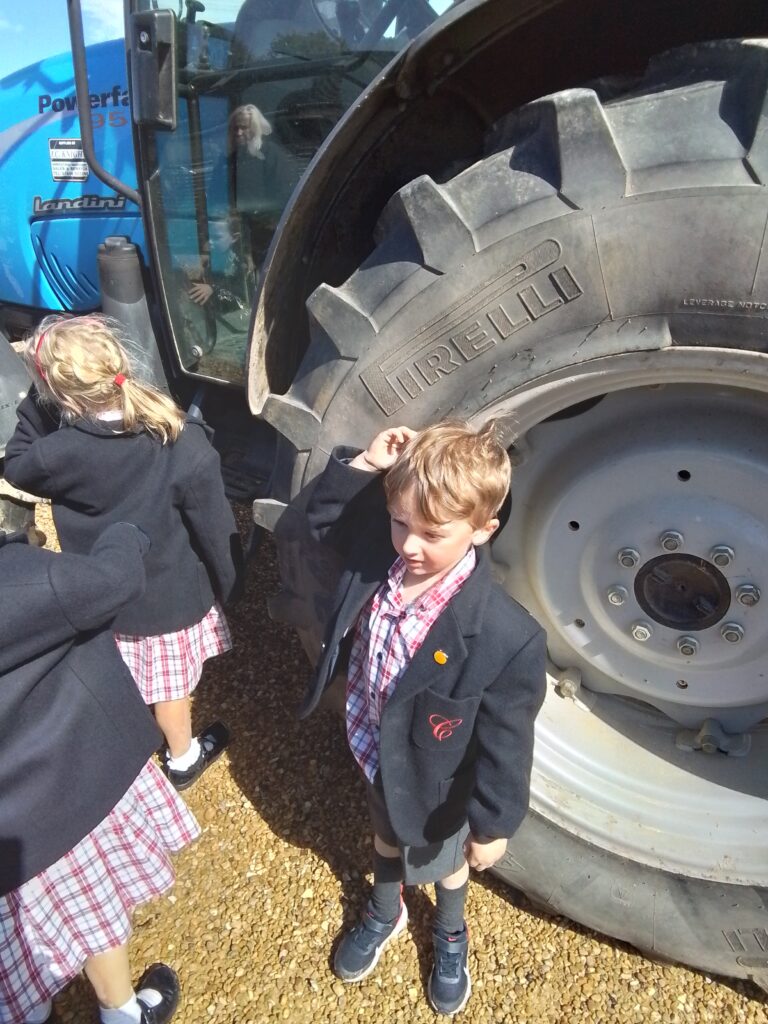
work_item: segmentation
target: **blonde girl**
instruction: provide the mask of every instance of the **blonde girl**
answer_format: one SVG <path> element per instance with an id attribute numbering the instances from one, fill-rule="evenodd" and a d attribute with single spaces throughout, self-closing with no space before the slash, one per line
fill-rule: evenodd
<path id="1" fill-rule="evenodd" d="M 27 343 L 26 354 L 37 383 L 18 408 L 18 426 L 5 451 L 5 476 L 17 486 L 52 500 L 53 515 L 62 550 L 87 554 L 97 536 L 112 522 L 128 521 L 142 528 L 152 544 L 145 560 L 147 582 L 144 593 L 117 613 L 113 624 L 119 649 L 146 703 L 151 705 L 167 743 L 163 764 L 167 777 L 180 790 L 192 785 L 225 748 L 229 734 L 220 721 L 193 737 L 189 696 L 199 681 L 205 659 L 231 649 L 231 639 L 221 606 L 236 588 L 241 560 L 239 536 L 222 484 L 219 461 L 202 423 L 188 419 L 169 397 L 136 376 L 118 325 L 103 316 L 47 317 Z"/>

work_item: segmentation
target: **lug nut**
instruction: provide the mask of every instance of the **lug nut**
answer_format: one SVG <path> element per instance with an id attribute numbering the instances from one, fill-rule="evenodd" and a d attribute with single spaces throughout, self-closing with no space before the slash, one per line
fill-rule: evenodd
<path id="1" fill-rule="evenodd" d="M 632 625 L 631 632 L 633 638 L 639 642 L 645 642 L 649 640 L 652 634 L 652 627 L 647 623 L 639 622 Z"/>
<path id="2" fill-rule="evenodd" d="M 607 596 L 609 603 L 614 606 L 620 606 L 624 604 L 628 596 L 628 593 L 625 587 L 617 585 L 609 589 Z"/>
<path id="3" fill-rule="evenodd" d="M 696 655 L 699 649 L 699 643 L 696 638 L 688 636 L 680 636 L 677 641 L 677 648 L 680 654 L 685 657 L 692 657 Z"/>
<path id="4" fill-rule="evenodd" d="M 625 568 L 632 568 L 638 564 L 640 557 L 639 552 L 636 550 L 628 547 L 621 549 L 618 553 L 618 561 L 621 566 Z"/>
<path id="5" fill-rule="evenodd" d="M 669 530 L 660 535 L 659 540 L 661 547 L 666 551 L 670 552 L 679 550 L 683 546 L 684 540 L 683 536 L 679 531 Z"/>
<path id="6" fill-rule="evenodd" d="M 744 631 L 743 627 L 736 623 L 725 623 L 721 629 L 721 635 L 724 640 L 730 643 L 738 643 L 744 638 Z"/>
<path id="7" fill-rule="evenodd" d="M 752 607 L 757 604 L 760 599 L 760 590 L 755 584 L 743 584 L 737 588 L 736 593 L 737 600 L 744 606 L 748 607 Z"/>
<path id="8" fill-rule="evenodd" d="M 726 545 L 717 545 L 710 550 L 710 560 L 717 566 L 721 568 L 729 566 L 732 562 L 734 558 L 734 552 L 732 548 Z"/>

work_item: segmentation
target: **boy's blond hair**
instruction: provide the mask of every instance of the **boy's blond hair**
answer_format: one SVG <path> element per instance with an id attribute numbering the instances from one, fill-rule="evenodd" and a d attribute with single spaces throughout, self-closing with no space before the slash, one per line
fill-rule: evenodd
<path id="1" fill-rule="evenodd" d="M 81 418 L 96 420 L 100 413 L 116 410 L 122 414 L 122 427 L 129 430 L 142 426 L 164 443 L 178 439 L 186 416 L 173 400 L 149 384 L 134 377 L 130 360 L 120 337 L 120 326 L 106 317 L 95 314 L 71 318 L 55 316 L 46 317 L 26 344 L 25 354 L 29 365 L 38 378 L 38 388 L 42 396 L 53 401 L 68 419 Z"/>
<path id="2" fill-rule="evenodd" d="M 494 420 L 477 429 L 462 421 L 446 421 L 427 428 L 419 433 L 405 445 L 397 460 L 384 477 L 384 486 L 388 505 L 392 506 L 399 496 L 413 489 L 418 510 L 425 522 L 436 525 L 458 519 L 468 519 L 476 529 L 482 528 L 499 510 L 509 489 L 511 477 L 511 466 L 507 452 L 499 438 Z"/>

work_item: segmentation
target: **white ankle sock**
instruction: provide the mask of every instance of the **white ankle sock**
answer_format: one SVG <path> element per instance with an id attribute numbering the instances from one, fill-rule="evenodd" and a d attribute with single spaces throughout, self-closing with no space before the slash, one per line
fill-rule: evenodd
<path id="1" fill-rule="evenodd" d="M 167 766 L 172 769 L 178 771 L 184 771 L 189 769 L 196 761 L 200 755 L 201 747 L 198 739 L 193 736 L 189 749 L 183 754 L 176 757 L 169 757 L 167 761 Z"/>
<path id="2" fill-rule="evenodd" d="M 24 1019 L 24 1024 L 43 1024 L 48 1018 L 52 1009 L 52 1004 L 51 1000 L 47 1000 L 46 1002 L 34 1008 Z"/>
<path id="3" fill-rule="evenodd" d="M 154 989 L 150 988 L 143 988 L 137 993 L 137 997 L 141 999 L 146 1006 L 151 1008 L 159 1005 L 162 1001 L 162 997 L 161 993 Z"/>
<path id="4" fill-rule="evenodd" d="M 100 1007 L 100 1016 L 101 1024 L 141 1024 L 142 1011 L 134 993 L 129 1000 L 122 1006 L 118 1008 L 108 1008 Z"/>

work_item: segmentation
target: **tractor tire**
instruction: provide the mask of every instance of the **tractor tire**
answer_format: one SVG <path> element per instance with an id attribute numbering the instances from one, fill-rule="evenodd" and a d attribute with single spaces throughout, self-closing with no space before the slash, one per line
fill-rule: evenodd
<path id="1" fill-rule="evenodd" d="M 404 423 L 417 428 L 444 417 L 498 418 L 513 447 L 512 513 L 491 548 L 498 580 L 546 626 L 551 660 L 551 683 L 538 725 L 530 811 L 496 872 L 536 902 L 653 955 L 768 987 L 768 860 L 768 783 L 760 762 L 767 752 L 768 656 L 768 560 L 768 417 L 763 396 L 768 389 L 768 140 L 766 94 L 768 51 L 760 41 L 695 44 L 654 59 L 643 80 L 569 90 L 531 103 L 493 127 L 483 159 L 443 183 L 422 176 L 399 191 L 381 213 L 372 256 L 340 287 L 321 286 L 308 301 L 313 340 L 289 393 L 269 396 L 263 413 L 282 433 L 272 499 L 256 504 L 256 519 L 276 530 L 283 586 L 273 612 L 296 626 L 310 655 L 317 654 L 335 566 L 308 538 L 302 510 L 313 481 L 336 444 L 364 445 L 382 426 Z"/>

